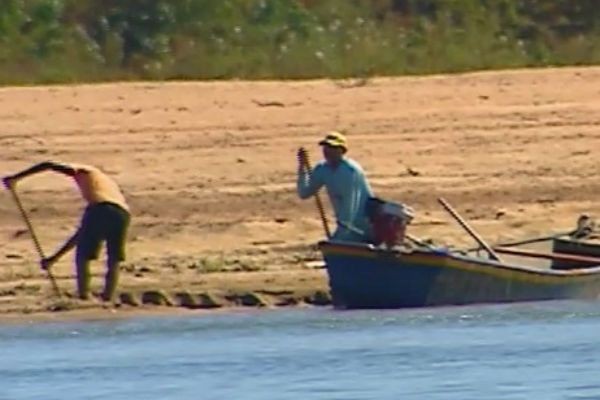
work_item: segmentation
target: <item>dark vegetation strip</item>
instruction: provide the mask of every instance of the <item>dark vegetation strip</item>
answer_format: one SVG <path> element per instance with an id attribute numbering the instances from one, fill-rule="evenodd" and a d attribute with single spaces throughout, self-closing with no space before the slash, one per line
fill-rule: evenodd
<path id="1" fill-rule="evenodd" d="M 297 79 L 323 77 L 340 78 L 434 73 L 521 67 L 597 64 L 600 59 L 600 9 L 596 0 L 555 1 L 551 0 L 213 0 L 2 0 L 0 8 L 0 84 L 36 84 L 125 80 L 246 79 Z"/>

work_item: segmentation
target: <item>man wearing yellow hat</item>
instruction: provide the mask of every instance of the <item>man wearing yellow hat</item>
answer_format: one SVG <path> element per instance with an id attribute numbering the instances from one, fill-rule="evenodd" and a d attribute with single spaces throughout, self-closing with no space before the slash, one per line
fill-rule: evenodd
<path id="1" fill-rule="evenodd" d="M 319 143 L 322 148 L 324 159 L 320 162 L 309 172 L 305 167 L 307 163 L 307 154 L 305 148 L 300 148 L 298 152 L 299 167 L 298 168 L 297 191 L 300 198 L 305 199 L 315 195 L 322 186 L 326 187 L 336 217 L 337 227 L 331 239 L 335 240 L 364 242 L 369 240 L 370 225 L 366 213 L 366 203 L 369 198 L 373 197 L 373 193 L 362 168 L 357 162 L 347 157 L 347 140 L 341 133 L 333 131 L 328 133 Z"/>

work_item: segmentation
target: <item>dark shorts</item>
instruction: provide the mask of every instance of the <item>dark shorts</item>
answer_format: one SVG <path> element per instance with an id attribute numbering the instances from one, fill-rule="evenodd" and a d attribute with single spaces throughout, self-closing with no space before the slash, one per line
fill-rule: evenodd
<path id="1" fill-rule="evenodd" d="M 125 260 L 125 245 L 127 230 L 129 225 L 130 217 L 129 213 L 118 205 L 112 203 L 104 202 L 91 205 L 86 208 L 81 221 L 77 246 L 77 258 L 87 260 L 97 259 L 99 254 L 101 243 L 106 240 L 107 255 L 109 260 L 121 261 Z"/>

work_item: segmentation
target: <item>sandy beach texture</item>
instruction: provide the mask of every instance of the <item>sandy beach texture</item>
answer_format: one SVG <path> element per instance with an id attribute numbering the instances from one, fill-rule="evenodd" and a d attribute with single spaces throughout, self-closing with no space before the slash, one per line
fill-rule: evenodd
<path id="1" fill-rule="evenodd" d="M 9 192 L 0 192 L 0 318 L 20 321 L 38 318 L 102 318 L 152 312 L 200 312 L 235 308 L 327 305 L 329 301 L 326 271 L 319 267 L 320 256 L 314 244 L 324 236 L 314 201 L 300 201 L 295 194 L 296 148 L 307 145 L 315 162 L 321 155 L 316 143 L 325 130 L 338 129 L 347 132 L 351 156 L 362 164 L 377 195 L 411 204 L 417 213 L 410 230 L 413 235 L 460 247 L 474 243 L 435 200 L 443 195 L 489 243 L 571 229 L 579 214 L 600 212 L 596 199 L 600 191 L 598 156 L 600 145 L 600 68 L 542 69 L 424 77 L 379 78 L 366 81 L 229 82 L 125 83 L 0 89 L 1 150 L 0 175 L 7 175 L 46 159 L 94 164 L 109 172 L 123 188 L 133 211 L 127 262 L 123 264 L 118 305 L 110 308 L 98 301 L 76 302 L 72 253 L 55 265 L 54 272 L 64 298 L 58 301 L 45 274 L 39 268 L 36 250 Z M 72 183 L 60 175 L 46 173 L 20 182 L 17 189 L 47 255 L 55 251 L 75 228 L 84 205 Z M 94 291 L 100 292 L 104 271 L 103 258 L 92 264 Z"/>

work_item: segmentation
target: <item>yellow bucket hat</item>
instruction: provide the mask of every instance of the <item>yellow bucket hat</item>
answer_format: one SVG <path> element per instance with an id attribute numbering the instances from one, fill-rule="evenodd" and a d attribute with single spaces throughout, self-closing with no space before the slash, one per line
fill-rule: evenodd
<path id="1" fill-rule="evenodd" d="M 335 131 L 330 131 L 332 132 L 328 132 L 324 139 L 319 142 L 319 145 L 324 145 L 334 147 L 340 147 L 347 150 L 347 142 L 345 136 L 339 132 Z"/>

